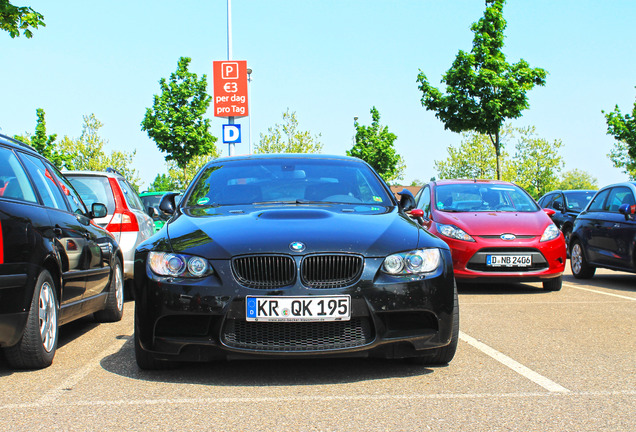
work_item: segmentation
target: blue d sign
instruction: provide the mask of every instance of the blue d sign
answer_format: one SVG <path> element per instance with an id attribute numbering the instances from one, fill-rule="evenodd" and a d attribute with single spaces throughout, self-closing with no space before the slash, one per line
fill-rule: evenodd
<path id="1" fill-rule="evenodd" d="M 222 125 L 223 137 L 223 143 L 241 143 L 240 128 L 240 124 L 228 124 L 226 125 Z"/>

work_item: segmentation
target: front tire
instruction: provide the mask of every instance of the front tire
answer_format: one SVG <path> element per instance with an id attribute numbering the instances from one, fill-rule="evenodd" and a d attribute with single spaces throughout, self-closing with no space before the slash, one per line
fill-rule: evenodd
<path id="1" fill-rule="evenodd" d="M 444 365 L 449 363 L 454 358 L 457 348 L 459 336 L 459 311 L 457 285 L 455 283 L 454 288 L 453 326 L 453 328 L 450 343 L 446 346 L 427 351 L 426 354 L 406 359 L 412 364 L 425 365 Z"/>
<path id="2" fill-rule="evenodd" d="M 52 277 L 48 270 L 42 270 L 36 282 L 26 325 L 23 336 L 16 345 L 6 348 L 5 352 L 7 361 L 12 367 L 19 368 L 39 369 L 51 365 L 57 348 L 59 330 L 58 325 L 58 308 L 55 285 Z"/>
<path id="3" fill-rule="evenodd" d="M 571 248 L 570 255 L 570 264 L 572 273 L 575 278 L 580 279 L 588 279 L 592 278 L 595 273 L 596 268 L 590 265 L 587 261 L 581 244 L 579 240 L 574 240 Z"/>
<path id="4" fill-rule="evenodd" d="M 95 319 L 100 322 L 113 322 L 120 321 L 123 315 L 124 297 L 124 279 L 122 267 L 120 260 L 117 258 L 114 265 L 109 286 L 109 291 L 104 309 L 96 312 L 93 314 Z"/>

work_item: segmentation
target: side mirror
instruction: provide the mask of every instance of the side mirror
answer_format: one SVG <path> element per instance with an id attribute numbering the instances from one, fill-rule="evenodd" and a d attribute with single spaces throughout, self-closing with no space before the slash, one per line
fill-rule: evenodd
<path id="1" fill-rule="evenodd" d="M 101 203 L 93 203 L 91 207 L 91 212 L 90 217 L 93 218 L 100 218 L 105 217 L 108 213 L 107 206 Z"/>
<path id="2" fill-rule="evenodd" d="M 170 215 L 174 214 L 176 208 L 175 197 L 179 195 L 179 193 L 166 193 L 162 198 L 159 205 L 159 209 L 164 212 Z"/>
<path id="3" fill-rule="evenodd" d="M 149 207 L 146 213 L 154 219 L 158 218 L 160 215 L 160 214 L 159 210 L 155 207 Z"/>
<path id="4" fill-rule="evenodd" d="M 548 208 L 543 208 L 543 211 L 550 217 L 554 216 L 556 213 L 556 211 L 552 209 Z"/>
<path id="5" fill-rule="evenodd" d="M 563 207 L 562 203 L 557 201 L 558 202 L 554 202 L 553 207 L 556 210 L 563 211 L 564 207 Z"/>
<path id="6" fill-rule="evenodd" d="M 416 206 L 415 198 L 411 192 L 407 189 L 403 189 L 403 190 L 397 194 L 400 196 L 400 200 L 399 204 L 403 211 L 407 212 L 413 210 Z"/>
<path id="7" fill-rule="evenodd" d="M 625 220 L 629 220 L 629 216 L 636 214 L 636 205 L 622 204 L 619 208 L 619 213 L 623 214 L 625 216 Z"/>

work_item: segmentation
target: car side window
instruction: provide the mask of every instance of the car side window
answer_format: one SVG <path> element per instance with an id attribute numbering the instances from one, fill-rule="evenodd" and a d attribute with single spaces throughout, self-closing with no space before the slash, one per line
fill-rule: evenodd
<path id="1" fill-rule="evenodd" d="M 138 210 L 145 212 L 145 208 L 143 204 L 135 191 L 129 183 L 122 179 L 118 179 L 118 182 L 123 192 L 126 201 L 129 207 L 130 208 Z"/>
<path id="2" fill-rule="evenodd" d="M 550 194 L 545 196 L 539 201 L 539 205 L 542 207 L 547 208 L 545 207 L 550 207 L 550 203 L 552 199 L 554 196 L 554 194 Z"/>
<path id="3" fill-rule="evenodd" d="M 427 219 L 430 219 L 430 206 L 431 200 L 430 187 L 426 186 L 421 191 L 419 195 L 419 199 L 418 203 L 417 208 L 422 209 L 424 213 L 424 217 Z"/>
<path id="4" fill-rule="evenodd" d="M 587 210 L 588 212 L 591 211 L 603 211 L 603 206 L 608 195 L 609 194 L 609 190 L 604 190 L 596 195 Z"/>
<path id="5" fill-rule="evenodd" d="M 84 204 L 79 195 L 75 190 L 69 180 L 62 175 L 53 167 L 49 167 L 52 174 L 56 179 L 60 185 L 64 194 L 67 198 L 72 212 L 77 214 L 88 215 L 87 210 Z"/>
<path id="6" fill-rule="evenodd" d="M 616 187 L 611 189 L 608 198 L 607 203 L 605 207 L 607 211 L 617 213 L 621 205 L 626 204 L 630 204 L 630 205 L 634 203 L 634 198 L 632 193 L 630 189 L 626 187 Z"/>
<path id="7" fill-rule="evenodd" d="M 43 204 L 47 207 L 68 211 L 67 205 L 50 169 L 44 164 L 43 160 L 35 156 L 21 153 L 22 158 L 27 169 L 31 176 L 42 199 Z"/>
<path id="8" fill-rule="evenodd" d="M 559 209 L 561 209 L 565 208 L 564 204 L 564 200 L 562 195 L 561 194 L 557 194 L 555 197 L 555 198 L 550 204 L 550 208 L 556 209 L 557 206 L 558 208 L 557 202 L 560 206 Z"/>

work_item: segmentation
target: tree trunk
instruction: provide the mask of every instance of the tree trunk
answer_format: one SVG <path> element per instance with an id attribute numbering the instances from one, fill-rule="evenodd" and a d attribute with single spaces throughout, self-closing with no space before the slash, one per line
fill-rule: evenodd
<path id="1" fill-rule="evenodd" d="M 497 130 L 495 134 L 495 142 L 496 160 L 496 164 L 497 180 L 501 180 L 501 171 L 500 150 L 500 139 L 499 130 Z"/>

